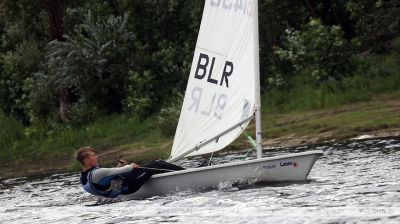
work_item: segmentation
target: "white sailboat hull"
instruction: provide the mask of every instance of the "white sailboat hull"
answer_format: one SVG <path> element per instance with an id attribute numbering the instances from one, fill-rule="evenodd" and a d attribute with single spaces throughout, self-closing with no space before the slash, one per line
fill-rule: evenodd
<path id="1" fill-rule="evenodd" d="M 121 195 L 117 198 L 124 199 L 141 199 L 149 197 L 176 193 L 183 190 L 195 189 L 205 189 L 215 187 L 222 183 L 229 181 L 231 183 L 279 182 L 294 181 L 302 181 L 306 179 L 315 162 L 324 152 L 317 150 L 278 156 L 223 164 L 212 166 L 195 168 L 155 175 L 151 178 L 135 193 L 128 195 Z"/>

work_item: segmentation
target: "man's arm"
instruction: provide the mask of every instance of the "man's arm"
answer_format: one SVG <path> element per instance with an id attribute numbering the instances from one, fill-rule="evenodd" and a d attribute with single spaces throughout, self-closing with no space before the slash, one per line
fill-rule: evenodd
<path id="1" fill-rule="evenodd" d="M 118 163 L 116 167 L 121 167 L 127 165 L 128 165 L 128 162 L 126 160 L 120 159 L 116 159 L 116 160 Z M 129 164 L 131 165 L 135 170 L 135 168 L 139 168 L 140 166 L 134 163 Z"/>
<path id="2" fill-rule="evenodd" d="M 133 170 L 134 166 L 130 165 L 124 165 L 126 166 L 115 168 L 101 168 L 97 169 L 92 172 L 92 182 L 96 184 L 100 184 L 102 185 L 106 184 L 103 182 L 109 182 L 116 176 L 120 174 L 130 172 Z"/>

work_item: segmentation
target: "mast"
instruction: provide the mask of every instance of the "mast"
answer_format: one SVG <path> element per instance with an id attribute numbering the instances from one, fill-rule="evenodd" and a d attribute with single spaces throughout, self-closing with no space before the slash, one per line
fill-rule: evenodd
<path id="1" fill-rule="evenodd" d="M 260 77 L 259 54 L 259 41 L 258 18 L 258 0 L 254 0 L 254 6 L 253 4 L 254 10 L 253 20 L 254 30 L 254 52 L 255 74 L 255 112 L 256 134 L 256 139 L 257 147 L 256 145 L 257 153 L 257 158 L 261 158 L 262 156 L 262 141 L 261 118 L 261 112 L 260 81 Z"/>

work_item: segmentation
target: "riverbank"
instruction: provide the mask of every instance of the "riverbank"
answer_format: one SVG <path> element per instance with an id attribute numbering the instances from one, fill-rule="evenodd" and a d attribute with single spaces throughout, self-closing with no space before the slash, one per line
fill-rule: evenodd
<path id="1" fill-rule="evenodd" d="M 398 93 L 389 95 L 380 95 L 367 102 L 359 102 L 344 105 L 331 109 L 279 113 L 267 112 L 263 113 L 263 146 L 267 148 L 272 147 L 288 147 L 292 146 L 316 144 L 328 141 L 343 141 L 362 136 L 370 138 L 380 138 L 394 136 L 400 137 L 400 98 Z M 138 134 L 130 139 L 120 140 L 120 144 L 106 133 L 102 134 L 103 145 L 98 139 L 91 144 L 97 147 L 99 151 L 100 163 L 106 166 L 113 166 L 115 158 L 124 158 L 128 160 L 139 162 L 159 158 L 167 158 L 172 144 L 172 138 L 161 137 L 158 131 L 154 130 L 144 133 L 143 130 L 152 130 L 151 124 L 143 125 L 132 134 Z M 78 147 L 71 147 L 63 153 L 49 154 L 33 160 L 26 159 L 14 161 L 0 167 L 0 179 L 24 176 L 44 175 L 79 170 L 79 165 L 73 159 L 73 152 Z M 246 137 L 243 135 L 225 150 L 243 150 L 249 147 Z M 250 124 L 245 133 L 253 136 L 254 124 Z M 123 124 L 125 118 L 119 118 Z M 122 133 L 124 129 L 120 127 Z"/>

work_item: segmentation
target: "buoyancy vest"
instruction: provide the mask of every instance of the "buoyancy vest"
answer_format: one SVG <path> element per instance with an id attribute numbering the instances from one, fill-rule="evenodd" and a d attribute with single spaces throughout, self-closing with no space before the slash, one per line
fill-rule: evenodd
<path id="1" fill-rule="evenodd" d="M 122 188 L 118 189 L 119 188 L 112 187 L 105 191 L 99 190 L 93 185 L 92 176 L 92 172 L 99 168 L 97 167 L 89 171 L 87 176 L 87 180 L 86 184 L 83 184 L 81 183 L 82 188 L 87 192 L 93 195 L 110 198 L 114 198 L 118 196 L 122 191 Z"/>

